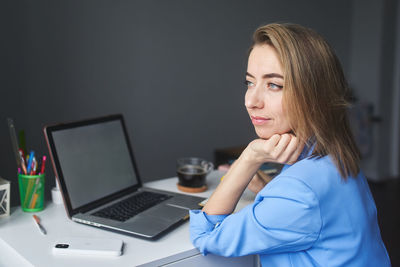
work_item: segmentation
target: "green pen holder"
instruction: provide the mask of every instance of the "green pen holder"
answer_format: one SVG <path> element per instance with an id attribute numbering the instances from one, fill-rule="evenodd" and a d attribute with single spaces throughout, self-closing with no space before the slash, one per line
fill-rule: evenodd
<path id="1" fill-rule="evenodd" d="M 44 197 L 45 173 L 38 175 L 30 175 L 18 174 L 18 179 L 20 195 L 21 205 L 22 210 L 26 212 L 37 212 L 43 210 L 44 206 Z"/>

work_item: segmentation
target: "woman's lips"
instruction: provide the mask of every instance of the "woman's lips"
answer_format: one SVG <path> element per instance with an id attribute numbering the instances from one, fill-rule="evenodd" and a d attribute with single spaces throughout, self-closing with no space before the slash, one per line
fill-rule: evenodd
<path id="1" fill-rule="evenodd" d="M 252 123 L 255 125 L 262 125 L 270 121 L 272 119 L 268 118 L 255 116 L 251 116 Z"/>

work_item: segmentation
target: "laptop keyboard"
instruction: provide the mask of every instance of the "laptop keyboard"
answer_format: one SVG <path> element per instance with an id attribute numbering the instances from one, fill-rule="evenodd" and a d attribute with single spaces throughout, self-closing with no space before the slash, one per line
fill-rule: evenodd
<path id="1" fill-rule="evenodd" d="M 92 215 L 96 216 L 115 220 L 123 222 L 153 206 L 159 203 L 172 197 L 164 194 L 145 191 L 143 191 L 119 202 L 103 209 L 92 214 Z"/>

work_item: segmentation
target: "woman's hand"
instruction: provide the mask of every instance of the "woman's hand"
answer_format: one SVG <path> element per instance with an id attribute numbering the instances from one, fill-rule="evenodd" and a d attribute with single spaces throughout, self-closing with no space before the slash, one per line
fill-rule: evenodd
<path id="1" fill-rule="evenodd" d="M 267 140 L 259 139 L 255 140 L 249 144 L 248 148 L 254 153 L 253 156 L 256 161 L 268 162 L 272 162 L 286 164 L 292 164 L 296 162 L 300 154 L 304 147 L 304 144 L 300 144 L 298 138 L 291 134 L 287 134 L 279 135 L 276 134 Z M 265 174 L 260 170 L 258 170 L 251 180 L 247 187 L 248 189 L 257 194 L 260 190 L 264 188 L 267 183 L 273 179 L 266 174 Z"/>
<path id="2" fill-rule="evenodd" d="M 268 139 L 257 139 L 251 142 L 247 147 L 244 152 L 246 155 L 247 160 L 255 163 L 260 164 L 267 162 L 271 162 L 285 164 L 294 164 L 302 151 L 304 147 L 304 144 L 300 142 L 298 138 L 292 134 L 284 134 L 280 135 L 276 134 Z"/>
<path id="3" fill-rule="evenodd" d="M 269 140 L 258 139 L 253 141 L 249 144 L 235 163 L 231 167 L 223 179 L 207 202 L 202 210 L 208 214 L 229 214 L 233 211 L 240 197 L 261 165 L 266 162 L 271 162 L 293 164 L 297 159 L 304 147 L 294 135 L 288 134 L 284 134 L 282 135 L 273 135 Z"/>

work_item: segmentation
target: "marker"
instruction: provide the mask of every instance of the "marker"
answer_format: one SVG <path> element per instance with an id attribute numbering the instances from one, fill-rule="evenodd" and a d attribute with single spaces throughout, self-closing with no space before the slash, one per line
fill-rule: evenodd
<path id="1" fill-rule="evenodd" d="M 34 151 L 31 151 L 29 157 L 29 159 L 27 165 L 27 173 L 29 174 L 31 171 L 34 154 Z"/>
<path id="2" fill-rule="evenodd" d="M 46 156 L 43 156 L 42 158 L 42 162 L 40 174 L 43 174 L 45 170 Z"/>
<path id="3" fill-rule="evenodd" d="M 36 223 L 38 226 L 42 234 L 43 233 L 45 236 L 47 233 L 45 229 L 41 224 L 40 222 L 40 218 L 38 216 L 34 215 L 33 214 L 33 218 Z"/>

